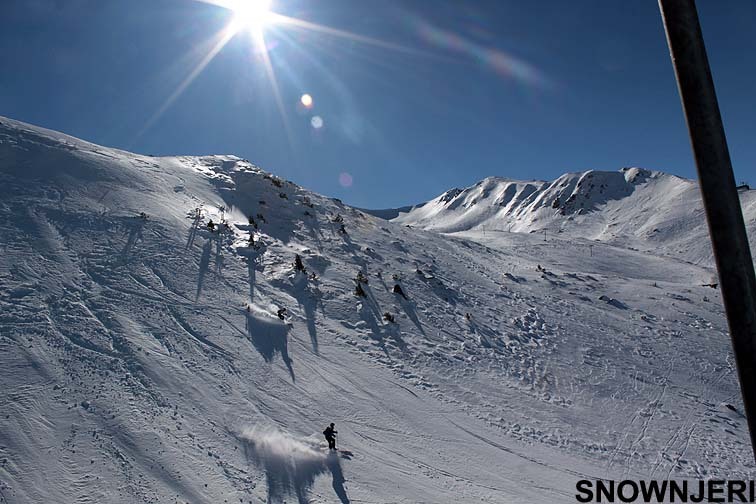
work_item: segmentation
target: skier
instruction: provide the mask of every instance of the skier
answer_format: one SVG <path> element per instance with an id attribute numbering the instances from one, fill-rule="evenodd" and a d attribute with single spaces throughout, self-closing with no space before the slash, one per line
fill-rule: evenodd
<path id="1" fill-rule="evenodd" d="M 210 220 L 207 225 L 208 230 L 211 232 L 213 232 L 215 229 L 215 223 L 211 220 Z"/>
<path id="2" fill-rule="evenodd" d="M 325 438 L 328 442 L 329 450 L 336 450 L 336 436 L 337 432 L 334 428 L 335 424 L 331 423 L 323 432 Z"/>

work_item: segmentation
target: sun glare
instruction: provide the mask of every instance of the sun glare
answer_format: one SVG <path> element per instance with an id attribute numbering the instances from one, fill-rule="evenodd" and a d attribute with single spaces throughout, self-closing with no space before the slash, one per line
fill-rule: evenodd
<path id="1" fill-rule="evenodd" d="M 266 30 L 275 28 L 280 39 L 289 40 L 282 32 L 296 30 L 300 33 L 307 32 L 339 38 L 358 43 L 414 54 L 426 54 L 396 44 L 346 31 L 283 15 L 272 10 L 275 0 L 196 0 L 230 11 L 231 19 L 226 25 L 203 44 L 192 50 L 197 52 L 188 54 L 198 62 L 187 73 L 176 88 L 157 109 L 137 134 L 137 138 L 142 136 L 173 104 L 205 69 L 208 65 L 236 35 L 244 33 L 249 35 L 250 49 L 254 54 L 253 62 L 262 64 L 291 146 L 294 145 L 284 102 L 275 73 L 270 53 L 277 44 L 273 43 L 269 45 L 266 41 Z M 314 109 L 314 98 L 308 94 L 303 94 L 297 107 L 300 112 Z M 321 130 L 324 126 L 324 120 L 320 115 L 311 116 L 310 124 L 314 130 Z M 305 54 L 305 48 L 294 42 L 296 49 Z"/>
<path id="2" fill-rule="evenodd" d="M 255 33 L 260 33 L 271 19 L 271 0 L 236 0 L 229 4 L 229 8 L 233 11 L 234 15 L 232 26 L 235 32 L 246 30 Z"/>

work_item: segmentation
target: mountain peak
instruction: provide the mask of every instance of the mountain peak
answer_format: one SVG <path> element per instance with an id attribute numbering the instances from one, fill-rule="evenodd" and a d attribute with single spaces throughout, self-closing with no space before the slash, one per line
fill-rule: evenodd
<path id="1" fill-rule="evenodd" d="M 660 249 L 666 253 L 675 254 L 691 261 L 711 261 L 711 254 L 705 222 L 702 218 L 702 205 L 696 181 L 638 167 L 625 167 L 615 171 L 590 170 L 566 173 L 551 181 L 519 181 L 501 177 L 488 177 L 464 189 L 457 188 L 447 191 L 427 203 L 400 211 L 393 221 L 442 233 L 455 233 L 477 230 L 531 233 L 536 232 L 558 233 L 581 239 L 608 241 L 647 250 Z M 744 202 L 747 222 L 753 223 L 756 212 L 749 203 L 756 200 L 755 191 L 742 191 L 741 198 Z"/>

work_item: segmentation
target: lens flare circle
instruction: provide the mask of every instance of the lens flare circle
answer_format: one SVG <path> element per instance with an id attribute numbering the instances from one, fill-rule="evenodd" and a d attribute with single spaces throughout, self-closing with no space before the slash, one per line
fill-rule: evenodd
<path id="1" fill-rule="evenodd" d="M 301 96 L 300 101 L 303 106 L 307 108 L 312 108 L 313 104 L 313 99 L 311 95 L 306 93 Z"/>
<path id="2" fill-rule="evenodd" d="M 347 188 L 351 187 L 353 184 L 353 178 L 351 174 L 347 172 L 342 172 L 339 176 L 339 182 L 342 187 Z"/>
<path id="3" fill-rule="evenodd" d="M 312 117 L 310 122 L 312 127 L 317 130 L 321 129 L 324 125 L 324 121 L 321 117 L 316 115 Z"/>

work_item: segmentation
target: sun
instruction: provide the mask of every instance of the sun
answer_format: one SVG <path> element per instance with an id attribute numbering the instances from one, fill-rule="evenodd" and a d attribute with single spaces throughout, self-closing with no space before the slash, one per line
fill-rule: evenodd
<path id="1" fill-rule="evenodd" d="M 271 0 L 234 0 L 228 2 L 227 6 L 233 13 L 233 19 L 231 24 L 233 32 L 248 31 L 253 34 L 259 34 L 271 20 L 272 16 L 271 9 Z"/>

